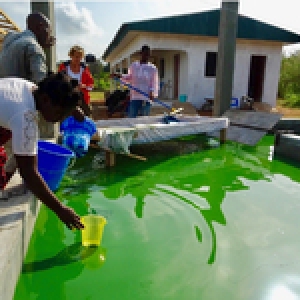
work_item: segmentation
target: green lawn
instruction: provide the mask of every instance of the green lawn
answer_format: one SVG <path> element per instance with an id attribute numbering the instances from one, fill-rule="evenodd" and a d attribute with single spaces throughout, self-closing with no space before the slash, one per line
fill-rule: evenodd
<path id="1" fill-rule="evenodd" d="M 96 101 L 98 100 L 103 101 L 104 99 L 104 92 L 96 91 L 92 91 L 90 92 L 91 100 L 92 101 Z"/>

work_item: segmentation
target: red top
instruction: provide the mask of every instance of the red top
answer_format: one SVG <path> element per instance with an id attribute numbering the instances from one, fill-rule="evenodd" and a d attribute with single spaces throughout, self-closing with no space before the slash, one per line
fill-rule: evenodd
<path id="1" fill-rule="evenodd" d="M 89 91 L 91 91 L 93 89 L 94 85 L 94 81 L 89 69 L 85 64 L 81 63 L 81 66 L 83 69 L 81 76 L 81 78 L 80 83 L 86 86 L 86 87 L 81 89 L 82 93 L 83 91 L 84 99 L 85 103 L 88 104 L 90 103 L 90 96 Z M 60 65 L 58 70 L 59 72 L 63 70 L 67 71 L 67 66 L 70 65 L 70 61 L 68 61 L 61 64 Z"/>

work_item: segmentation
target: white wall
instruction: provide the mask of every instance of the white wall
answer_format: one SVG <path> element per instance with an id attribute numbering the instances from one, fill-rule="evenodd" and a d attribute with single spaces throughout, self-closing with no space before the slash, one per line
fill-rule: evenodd
<path id="1" fill-rule="evenodd" d="M 165 75 L 164 82 L 170 80 L 174 83 L 174 71 L 173 58 L 175 54 L 180 53 L 180 75 L 179 94 L 188 94 L 188 101 L 198 108 L 205 102 L 205 98 L 213 98 L 215 89 L 215 78 L 211 78 L 205 77 L 206 52 L 217 52 L 218 43 L 216 38 L 199 37 L 190 37 L 182 35 L 168 35 L 160 34 L 140 33 L 140 35 L 133 39 L 117 56 L 112 64 L 124 59 L 136 51 L 140 49 L 143 44 L 147 44 L 156 51 L 163 50 L 163 55 L 160 57 L 165 59 Z M 267 58 L 266 63 L 264 87 L 263 88 L 262 101 L 274 106 L 276 105 L 277 91 L 280 70 L 282 50 L 282 44 L 276 43 L 257 41 L 244 41 L 238 40 L 237 42 L 233 91 L 232 96 L 240 98 L 248 93 L 249 72 L 251 55 L 265 55 Z M 173 98 L 173 85 L 172 83 L 171 94 Z"/>
<path id="2" fill-rule="evenodd" d="M 282 45 L 278 44 L 271 45 L 266 43 L 259 43 L 255 44 L 250 42 L 237 44 L 235 70 L 234 79 L 233 96 L 240 97 L 247 94 L 248 88 L 248 84 L 250 67 L 251 55 L 261 55 L 266 56 L 266 62 L 262 98 L 262 102 L 268 103 L 273 106 L 276 106 L 278 83 L 280 74 L 280 70 L 282 54 Z"/>
<path id="3" fill-rule="evenodd" d="M 188 95 L 189 91 L 188 86 L 189 79 L 188 74 L 188 67 L 189 69 L 188 62 L 188 54 L 185 52 L 180 52 L 180 71 L 179 78 L 180 82 L 179 87 L 179 96 L 180 94 L 184 94 Z"/>
<path id="4" fill-rule="evenodd" d="M 232 96 L 239 98 L 245 95 L 247 95 L 249 78 L 251 55 L 263 55 L 267 57 L 266 64 L 262 98 L 262 102 L 268 103 L 274 107 L 276 104 L 278 83 L 280 74 L 280 70 L 282 50 L 282 45 L 278 44 L 247 42 L 238 43 L 236 49 L 236 53 L 234 79 Z M 189 71 L 189 101 L 198 108 L 205 102 L 204 98 L 213 98 L 215 90 L 215 78 L 204 77 L 205 72 L 206 52 L 217 52 L 217 42 L 207 41 L 194 41 L 194 47 L 188 51 Z"/>
<path id="5" fill-rule="evenodd" d="M 194 41 L 193 46 L 188 52 L 188 76 L 189 80 L 188 85 L 188 101 L 192 103 L 195 107 L 200 108 L 203 103 L 205 102 L 205 98 L 214 98 L 215 78 L 211 77 L 204 77 L 205 72 L 206 52 L 217 52 L 217 43 L 212 41 L 198 41 Z"/>

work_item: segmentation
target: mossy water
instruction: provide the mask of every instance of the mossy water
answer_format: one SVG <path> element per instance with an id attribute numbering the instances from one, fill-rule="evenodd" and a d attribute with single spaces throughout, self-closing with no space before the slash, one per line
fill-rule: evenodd
<path id="1" fill-rule="evenodd" d="M 109 169 L 98 168 L 93 162 L 97 152 L 92 152 L 77 162 L 74 168 L 68 172 L 57 194 L 63 202 L 72 207 L 82 216 L 91 213 L 105 216 L 107 221 L 101 245 L 97 248 L 86 248 L 81 245 L 80 232 L 69 231 L 50 210 L 42 206 L 35 228 L 17 287 L 14 300 L 50 300 L 152 299 L 231 299 L 296 299 L 299 295 L 300 264 L 297 259 L 300 246 L 299 236 L 300 220 L 300 184 L 299 167 L 293 163 L 272 158 L 270 151 L 274 141 L 272 136 L 267 136 L 254 148 L 233 143 L 217 146 L 205 137 L 199 136 L 158 144 L 154 147 L 144 146 L 135 147 L 134 152 L 149 158 L 145 162 L 118 155 L 116 167 Z"/>

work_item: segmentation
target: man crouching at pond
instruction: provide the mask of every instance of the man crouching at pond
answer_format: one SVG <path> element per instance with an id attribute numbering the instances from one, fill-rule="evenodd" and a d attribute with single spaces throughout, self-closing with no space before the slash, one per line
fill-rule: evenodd
<path id="1" fill-rule="evenodd" d="M 70 79 L 66 74 L 62 73 L 49 75 L 37 85 L 24 79 L 12 77 L 0 79 L 0 192 L 4 190 L 7 183 L 15 171 L 5 169 L 5 163 L 7 159 L 3 145 L 12 138 L 12 146 L 17 168 L 27 187 L 39 199 L 47 206 L 56 213 L 59 218 L 69 229 L 78 228 L 76 229 L 84 228 L 80 221 L 80 217 L 70 208 L 62 204 L 49 188 L 37 169 L 37 158 L 38 126 L 37 117 L 39 112 L 47 122 L 54 123 L 59 122 L 66 118 L 82 100 L 78 85 L 78 81 Z"/>

